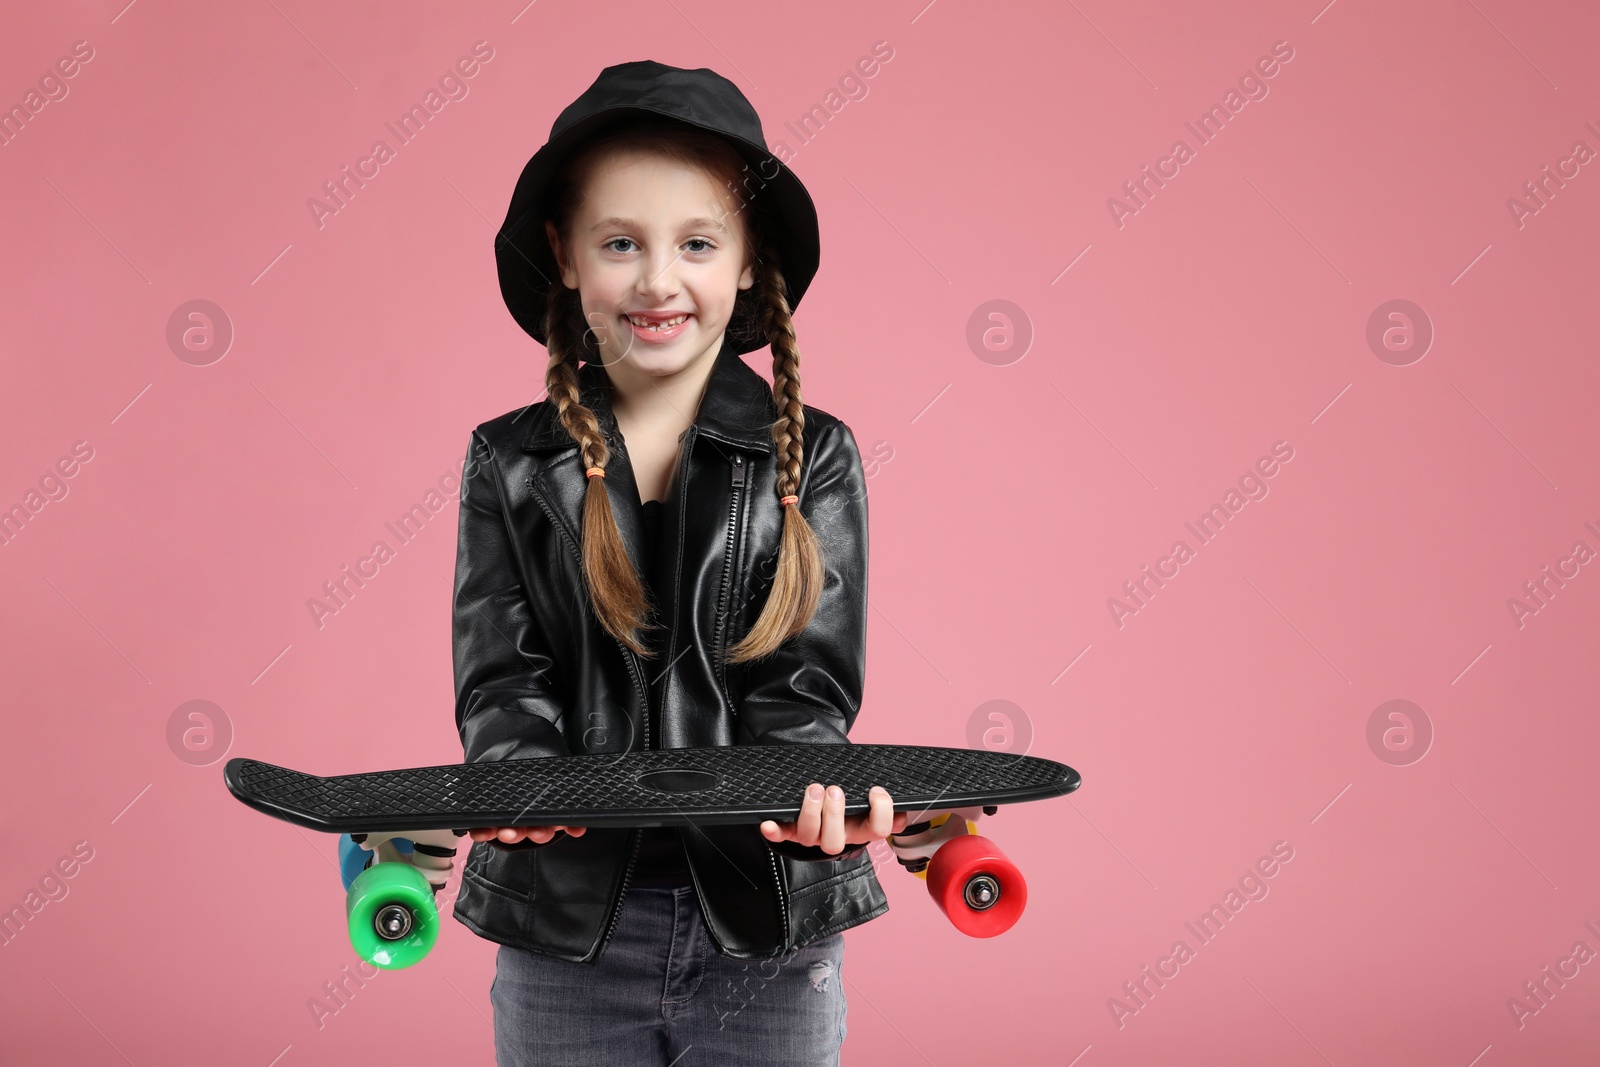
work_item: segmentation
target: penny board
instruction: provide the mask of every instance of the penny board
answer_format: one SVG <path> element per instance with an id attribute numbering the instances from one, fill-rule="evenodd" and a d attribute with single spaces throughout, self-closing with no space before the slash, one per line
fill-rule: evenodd
<path id="1" fill-rule="evenodd" d="M 246 758 L 231 758 L 223 772 L 228 789 L 243 803 L 273 817 L 310 829 L 339 833 L 516 826 L 577 825 L 603 827 L 713 825 L 796 819 L 806 787 L 812 782 L 843 787 L 849 816 L 867 812 L 869 787 L 881 784 L 892 796 L 894 810 L 919 812 L 1040 800 L 1067 794 L 1080 785 L 1079 773 L 1065 764 L 1033 756 L 948 747 L 862 744 L 805 744 L 797 745 L 743 745 L 591 754 L 423 767 L 322 777 Z"/>

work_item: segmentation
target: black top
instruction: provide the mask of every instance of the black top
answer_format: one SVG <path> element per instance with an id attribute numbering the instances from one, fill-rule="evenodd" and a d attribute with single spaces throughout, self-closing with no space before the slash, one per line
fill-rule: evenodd
<path id="1" fill-rule="evenodd" d="M 645 827 L 631 885 L 662 887 L 679 887 L 692 885 L 692 880 L 677 827 Z M 652 500 L 643 504 L 644 549 L 643 560 L 650 561 L 656 556 L 662 501 Z M 649 662 L 658 663 L 662 650 L 660 640 L 663 630 L 646 630 L 641 637 L 658 658 Z"/>

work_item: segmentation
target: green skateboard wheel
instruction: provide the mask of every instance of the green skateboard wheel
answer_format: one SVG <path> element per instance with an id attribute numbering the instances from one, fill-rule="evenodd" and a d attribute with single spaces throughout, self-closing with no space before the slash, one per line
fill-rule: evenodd
<path id="1" fill-rule="evenodd" d="M 423 959 L 435 944 L 439 931 L 439 919 L 431 887 L 425 877 L 409 864 L 401 862 L 376 863 L 365 870 L 353 881 L 347 894 L 348 929 L 352 945 L 361 958 L 380 968 L 397 969 L 411 966 Z"/>

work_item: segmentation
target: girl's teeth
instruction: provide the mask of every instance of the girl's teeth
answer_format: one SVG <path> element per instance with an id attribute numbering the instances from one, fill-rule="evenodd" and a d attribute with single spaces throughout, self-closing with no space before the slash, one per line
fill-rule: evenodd
<path id="1" fill-rule="evenodd" d="M 629 318 L 635 325 L 655 331 L 672 327 L 686 320 L 687 315 L 681 315 L 674 319 L 669 321 L 658 323 L 643 322 Z"/>

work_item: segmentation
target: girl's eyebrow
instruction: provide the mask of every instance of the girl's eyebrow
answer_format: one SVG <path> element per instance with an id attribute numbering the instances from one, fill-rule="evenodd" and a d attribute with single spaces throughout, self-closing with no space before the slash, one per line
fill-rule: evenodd
<path id="1" fill-rule="evenodd" d="M 707 217 L 695 217 L 684 220 L 679 229 L 683 230 L 696 229 L 715 229 L 725 234 L 728 233 L 727 227 L 718 220 Z M 640 225 L 634 220 L 616 216 L 610 216 L 599 221 L 590 228 L 591 232 L 606 229 L 635 229 Z"/>

